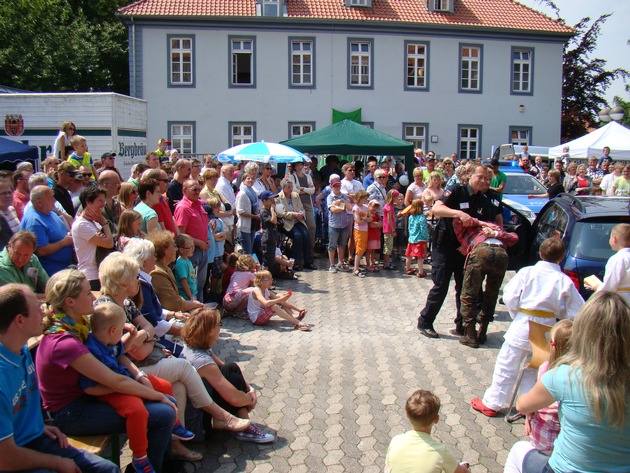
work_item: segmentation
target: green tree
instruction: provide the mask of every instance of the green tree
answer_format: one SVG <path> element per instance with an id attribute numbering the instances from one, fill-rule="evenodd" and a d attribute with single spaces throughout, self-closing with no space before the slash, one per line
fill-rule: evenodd
<path id="1" fill-rule="evenodd" d="M 602 59 L 591 59 L 591 55 L 596 47 L 601 28 L 610 14 L 601 16 L 589 26 L 590 18 L 586 17 L 574 26 L 577 34 L 565 45 L 563 67 L 563 92 L 561 133 L 563 143 L 587 133 L 587 128 L 597 122 L 597 111 L 607 105 L 604 96 L 605 91 L 615 79 L 628 77 L 628 71 L 622 68 L 611 70 L 606 70 L 606 61 Z"/>
<path id="2" fill-rule="evenodd" d="M 111 91 L 128 94 L 127 35 L 121 20 L 113 16 L 118 5 L 116 1 L 99 0 L 94 3 L 111 4 L 111 19 L 107 22 L 103 16 L 97 16 L 99 20 L 92 21 L 87 17 L 80 5 L 71 5 L 68 0 L 13 0 L 0 3 L 0 16 L 3 20 L 3 27 L 0 31 L 0 42 L 3 46 L 0 52 L 0 84 L 27 90 L 42 92 L 87 91 Z"/>

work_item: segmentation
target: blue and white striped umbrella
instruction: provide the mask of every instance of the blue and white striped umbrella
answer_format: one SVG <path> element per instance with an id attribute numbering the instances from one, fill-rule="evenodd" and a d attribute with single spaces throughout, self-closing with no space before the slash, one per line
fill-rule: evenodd
<path id="1" fill-rule="evenodd" d="M 250 161 L 263 162 L 288 163 L 299 162 L 311 162 L 310 158 L 302 153 L 290 147 L 276 143 L 269 143 L 262 141 L 260 142 L 250 143 L 238 145 L 222 152 L 217 155 L 217 159 L 222 162 Z"/>

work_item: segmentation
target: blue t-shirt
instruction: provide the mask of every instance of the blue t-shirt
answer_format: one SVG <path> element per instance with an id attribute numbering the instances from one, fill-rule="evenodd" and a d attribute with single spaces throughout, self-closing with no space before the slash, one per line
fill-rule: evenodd
<path id="1" fill-rule="evenodd" d="M 190 300 L 189 299 L 181 284 L 181 279 L 185 279 L 187 280 L 192 296 L 196 295 L 197 282 L 196 271 L 191 261 L 178 257 L 173 270 L 177 285 L 179 294 L 186 300 Z"/>
<path id="2" fill-rule="evenodd" d="M 603 423 L 595 423 L 587 397 L 582 389 L 581 371 L 572 369 L 567 365 L 560 366 L 543 374 L 542 383 L 549 392 L 559 403 L 559 416 L 561 431 L 554 444 L 554 449 L 548 464 L 557 472 L 597 472 L 620 473 L 629 471 L 630 457 L 630 408 L 626 416 L 626 425 L 621 429 L 614 429 Z"/>
<path id="3" fill-rule="evenodd" d="M 33 361 L 26 344 L 22 349 L 21 355 L 17 355 L 0 344 L 0 442 L 13 436 L 16 445 L 22 446 L 44 434 L 44 428 L 40 395 Z"/>
<path id="4" fill-rule="evenodd" d="M 36 211 L 31 205 L 25 212 L 20 225 L 20 229 L 32 231 L 36 236 L 38 247 L 58 242 L 67 236 L 68 230 L 64 224 L 61 217 L 52 211 L 49 215 Z M 48 255 L 39 257 L 40 262 L 48 275 L 51 276 L 72 264 L 72 254 L 73 250 L 72 246 L 65 246 L 57 251 Z"/>
<path id="5" fill-rule="evenodd" d="M 90 331 L 90 333 L 85 343 L 91 354 L 106 366 L 116 373 L 124 376 L 131 377 L 131 375 L 127 368 L 119 363 L 118 358 L 119 357 L 124 354 L 124 346 L 120 340 L 115 346 L 108 346 L 99 341 Z M 82 389 L 95 386 L 99 384 L 86 376 L 80 375 L 80 384 Z"/>
<path id="6" fill-rule="evenodd" d="M 214 261 L 216 248 L 215 247 L 215 243 L 214 232 L 213 232 L 209 221 L 208 226 L 208 242 L 209 246 L 207 252 L 208 259 L 208 263 L 210 263 Z"/>
<path id="7" fill-rule="evenodd" d="M 215 259 L 223 256 L 224 250 L 225 240 L 218 241 L 214 239 L 214 246 L 213 244 L 214 249 L 213 254 L 214 258 L 211 260 L 209 256 L 209 262 L 211 262 Z M 217 218 L 212 218 L 216 223 L 215 229 L 215 233 L 220 233 L 224 231 L 224 225 L 221 219 Z"/>
<path id="8" fill-rule="evenodd" d="M 339 229 L 346 228 L 349 224 L 352 218 L 351 214 L 348 214 L 347 211 L 335 212 L 329 211 L 334 201 L 343 200 L 350 203 L 349 197 L 345 194 L 342 193 L 338 196 L 331 191 L 326 198 L 326 207 L 328 210 L 328 221 L 329 227 Z"/>

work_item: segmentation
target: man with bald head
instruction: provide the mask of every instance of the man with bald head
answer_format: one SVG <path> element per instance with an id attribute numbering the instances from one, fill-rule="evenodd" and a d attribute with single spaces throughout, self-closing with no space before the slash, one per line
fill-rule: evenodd
<path id="1" fill-rule="evenodd" d="M 47 186 L 41 185 L 34 187 L 30 194 L 31 206 L 26 210 L 21 223 L 21 229 L 31 231 L 36 235 L 37 241 L 36 254 L 49 277 L 72 264 L 73 241 L 61 217 L 54 211 L 55 201 L 53 190 Z"/>
<path id="2" fill-rule="evenodd" d="M 117 231 L 118 221 L 123 209 L 115 198 L 119 193 L 121 186 L 121 180 L 119 174 L 113 170 L 107 169 L 108 170 L 101 171 L 98 178 L 98 185 L 106 191 L 105 201 L 105 205 L 101 212 L 107 221 L 111 222 L 109 226 L 113 234 L 115 235 Z"/>

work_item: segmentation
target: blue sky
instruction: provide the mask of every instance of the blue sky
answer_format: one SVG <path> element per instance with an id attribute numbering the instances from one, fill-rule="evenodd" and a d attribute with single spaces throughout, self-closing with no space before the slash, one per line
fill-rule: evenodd
<path id="1" fill-rule="evenodd" d="M 573 26 L 584 17 L 589 17 L 594 20 L 604 13 L 612 13 L 611 17 L 605 22 L 598 40 L 598 46 L 594 53 L 594 57 L 607 60 L 606 68 L 611 69 L 622 67 L 630 71 L 630 46 L 628 42 L 630 38 L 630 30 L 627 26 L 630 19 L 630 1 L 626 0 L 554 0 L 555 5 L 560 9 L 560 17 L 564 19 L 568 25 Z M 610 103 L 614 96 L 619 96 L 626 100 L 630 100 L 630 93 L 625 91 L 623 80 L 616 80 L 607 90 L 605 96 Z M 556 18 L 551 9 L 545 6 L 538 0 L 517 0 L 521 3 Z"/>

